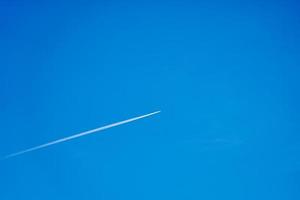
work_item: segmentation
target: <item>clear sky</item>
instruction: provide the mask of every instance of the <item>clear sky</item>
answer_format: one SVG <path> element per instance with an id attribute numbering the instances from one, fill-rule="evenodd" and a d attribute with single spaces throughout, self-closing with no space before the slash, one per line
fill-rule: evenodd
<path id="1" fill-rule="evenodd" d="M 52 1 L 45 3 L 33 1 L 0 0 L 0 157 L 40 144 L 104 125 L 162 109 L 160 114 L 99 133 L 6 160 L 0 162 L 0 200 L 51 200 L 55 199 L 90 200 L 119 200 L 188 199 L 219 200 L 223 199 L 238 200 L 300 200 L 300 96 L 299 92 L 300 80 L 300 29 L 299 16 L 300 5 L 296 0 L 250 1 L 193 1 L 189 0 L 175 1 Z"/>

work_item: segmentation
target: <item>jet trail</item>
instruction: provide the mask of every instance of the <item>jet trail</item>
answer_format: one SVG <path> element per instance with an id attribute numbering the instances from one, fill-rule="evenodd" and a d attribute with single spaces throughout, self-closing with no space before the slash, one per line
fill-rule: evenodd
<path id="1" fill-rule="evenodd" d="M 132 118 L 122 121 L 107 125 L 90 130 L 83 132 L 70 136 L 56 140 L 51 142 L 33 147 L 28 149 L 11 154 L 8 155 L 3 158 L 6 159 L 24 154 L 30 152 L 38 150 L 44 148 L 60 143 L 64 142 L 87 135 L 97 132 L 105 130 L 111 128 L 128 123 L 144 118 L 160 113 L 162 111 L 158 111 Z"/>

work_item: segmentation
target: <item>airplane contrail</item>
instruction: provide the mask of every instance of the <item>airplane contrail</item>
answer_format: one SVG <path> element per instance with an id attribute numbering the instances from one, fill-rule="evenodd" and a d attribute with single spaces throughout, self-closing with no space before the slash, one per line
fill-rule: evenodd
<path id="1" fill-rule="evenodd" d="M 50 142 L 40 145 L 11 154 L 8 155 L 3 158 L 6 159 L 24 154 L 30 152 L 38 150 L 44 148 L 60 143 L 64 142 L 87 135 L 97 132 L 101 131 L 118 126 L 124 124 L 128 123 L 144 118 L 160 113 L 162 111 L 158 111 L 136 117 L 125 120 L 111 124 L 100 127 L 90 130 L 73 135 L 63 138 Z"/>

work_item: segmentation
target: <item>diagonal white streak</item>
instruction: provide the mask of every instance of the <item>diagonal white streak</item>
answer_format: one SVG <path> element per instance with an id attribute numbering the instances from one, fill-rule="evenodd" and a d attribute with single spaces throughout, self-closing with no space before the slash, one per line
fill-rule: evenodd
<path id="1" fill-rule="evenodd" d="M 22 154 L 30 152 L 44 148 L 60 143 L 64 142 L 87 135 L 101 131 L 118 126 L 124 124 L 128 123 L 144 118 L 160 113 L 160 111 L 155 111 L 157 112 L 154 112 L 140 116 L 132 118 L 122 121 L 111 124 L 97 128 L 83 132 L 73 135 L 63 138 L 50 142 L 40 145 L 34 147 L 21 151 L 11 154 L 7 155 L 4 159 L 5 159 L 21 155 Z"/>

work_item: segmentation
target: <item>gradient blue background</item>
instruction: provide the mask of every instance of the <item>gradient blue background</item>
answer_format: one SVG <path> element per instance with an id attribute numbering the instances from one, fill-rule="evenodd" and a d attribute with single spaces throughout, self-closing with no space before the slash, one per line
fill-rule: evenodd
<path id="1" fill-rule="evenodd" d="M 300 51 L 300 4 L 295 1 L 163 1 L 71 1 L 42 3 L 35 1 L 1 1 L 0 8 L 0 152 L 1 156 L 82 131 L 161 109 L 162 113 L 156 116 L 112 129 L 100 133 L 0 162 L 0 200 L 101 199 L 105 200 L 176 199 L 284 200 L 300 200 L 300 123 L 299 119 Z"/>

